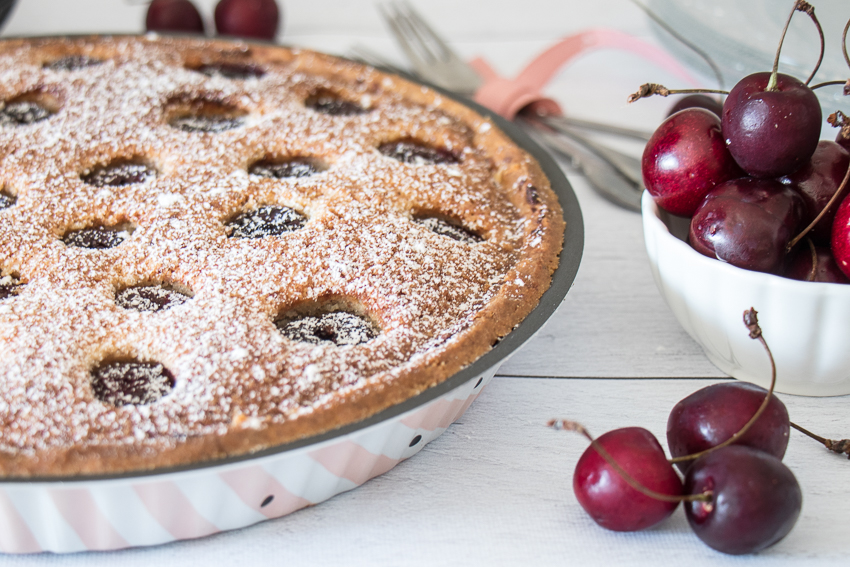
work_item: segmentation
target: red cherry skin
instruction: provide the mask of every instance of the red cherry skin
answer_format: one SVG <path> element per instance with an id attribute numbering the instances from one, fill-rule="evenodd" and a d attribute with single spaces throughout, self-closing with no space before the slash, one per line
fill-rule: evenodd
<path id="1" fill-rule="evenodd" d="M 807 205 L 807 213 L 802 223 L 806 226 L 814 220 L 839 188 L 850 166 L 850 154 L 836 142 L 821 140 L 810 160 L 802 167 L 789 175 L 780 177 L 779 181 L 794 188 L 800 193 Z M 832 224 L 839 203 L 837 201 L 808 234 L 817 245 L 829 246 Z"/>
<path id="2" fill-rule="evenodd" d="M 688 521 L 696 535 L 710 547 L 727 554 L 742 554 L 758 552 L 778 542 L 792 530 L 801 510 L 802 494 L 798 482 L 791 471 L 776 457 L 746 446 L 731 445 L 712 452 L 698 459 L 688 470 L 685 480 L 686 494 L 699 494 L 709 491 L 713 492 L 709 502 L 687 502 L 684 506 Z"/>
<path id="3" fill-rule="evenodd" d="M 801 196 L 794 190 L 772 179 L 741 178 L 724 183 L 711 190 L 696 210 L 690 224 L 689 242 L 694 249 L 703 254 L 745 269 L 777 274 L 784 271 L 787 245 L 797 232 L 806 207 Z"/>
<path id="4" fill-rule="evenodd" d="M 279 28 L 280 12 L 276 0 L 220 0 L 216 6 L 214 13 L 214 19 L 217 31 L 221 35 L 226 35 L 267 40 L 272 41 L 276 36 Z"/>
<path id="5" fill-rule="evenodd" d="M 821 107 L 815 94 L 809 87 L 795 78 L 784 74 L 777 74 L 777 90 L 766 91 L 770 75 L 767 71 L 750 75 L 740 80 L 730 92 L 723 106 L 722 129 L 729 150 L 741 168 L 753 177 L 776 177 L 791 173 L 806 163 L 815 151 L 820 136 L 822 117 Z"/>
<path id="6" fill-rule="evenodd" d="M 678 502 L 663 502 L 640 493 L 629 485 L 591 446 L 584 453 L 577 463 L 573 479 L 574 491 L 581 505 L 600 526 L 615 531 L 636 531 L 651 527 L 668 517 L 677 508 Z M 618 464 L 644 486 L 658 492 L 675 496 L 682 494 L 682 483 L 672 466 L 668 463 L 663 450 L 655 437 L 644 428 L 630 427 L 610 431 L 596 439 Z"/>
<path id="7" fill-rule="evenodd" d="M 837 143 L 846 150 L 850 153 L 850 138 L 844 136 L 844 135 L 840 130 L 836 137 L 835 142 Z"/>
<path id="8" fill-rule="evenodd" d="M 834 258 L 838 266 L 844 274 L 850 277 L 850 197 L 845 196 L 836 212 L 832 228 L 831 247 Z"/>
<path id="9" fill-rule="evenodd" d="M 719 117 L 722 111 L 722 102 L 714 98 L 701 94 L 694 94 L 681 97 L 677 101 L 668 112 L 668 117 L 682 110 L 689 108 L 702 108 L 715 114 Z"/>
<path id="10" fill-rule="evenodd" d="M 716 185 L 744 175 L 726 148 L 721 131 L 719 118 L 714 114 L 702 108 L 689 108 L 670 116 L 655 131 L 646 145 L 642 157 L 642 170 L 645 186 L 660 207 L 674 215 L 691 216 L 706 194 Z"/>
<path id="11" fill-rule="evenodd" d="M 670 414 L 667 425 L 667 439 L 671 456 L 678 457 L 694 454 L 718 445 L 730 438 L 742 428 L 755 413 L 764 400 L 767 390 L 750 383 L 735 381 L 715 384 L 696 391 L 676 404 Z M 788 410 L 778 397 L 772 395 L 765 412 L 758 419 L 736 443 L 758 449 L 773 455 L 781 460 L 785 453 L 790 435 L 790 424 Z M 676 463 L 681 470 L 686 470 L 692 462 Z"/>
<path id="12" fill-rule="evenodd" d="M 203 20 L 197 9 L 190 0 L 154 0 L 149 4 L 146 16 L 146 30 L 151 31 L 194 33 L 202 34 L 205 32 Z"/>
<path id="13" fill-rule="evenodd" d="M 791 261 L 783 277 L 803 281 L 808 281 L 829 283 L 850 284 L 850 280 L 837 265 L 830 248 L 819 246 L 815 248 L 815 256 L 817 265 L 813 275 L 812 272 L 812 256 L 810 248 L 805 245 L 798 245 L 793 253 Z"/>

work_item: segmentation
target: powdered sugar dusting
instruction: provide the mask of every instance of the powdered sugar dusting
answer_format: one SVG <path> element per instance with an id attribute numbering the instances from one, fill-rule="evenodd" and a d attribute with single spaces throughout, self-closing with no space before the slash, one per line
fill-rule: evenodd
<path id="1" fill-rule="evenodd" d="M 14 179 L 15 203 L 0 212 L 0 286 L 25 283 L 0 302 L 0 450 L 11 453 L 129 445 L 156 450 L 172 448 L 184 439 L 295 421 L 344 395 L 377 383 L 391 384 L 413 368 L 429 362 L 468 329 L 514 271 L 527 249 L 528 220 L 507 197 L 476 137 L 490 130 L 486 122 L 472 125 L 446 114 L 437 100 L 431 108 L 401 97 L 381 73 L 306 52 L 271 50 L 254 60 L 262 76 L 242 80 L 192 70 L 234 55 L 188 40 L 162 40 L 150 35 L 141 40 L 133 38 L 12 42 L 0 51 L 0 99 L 9 100 L 26 91 L 50 92 L 60 103 L 57 113 L 31 124 L 0 127 L 0 152 L 7 180 Z M 167 370 L 174 378 L 173 388 L 155 390 L 162 397 L 106 402 L 96 396 L 92 370 L 112 359 L 141 361 Z M 227 222 L 242 213 L 273 206 L 296 210 L 307 220 L 287 232 L 263 237 L 229 238 Z M 296 326 L 336 325 L 341 341 L 310 341 L 281 331 L 274 323 L 286 310 L 337 301 L 352 308 L 300 319 Z M 140 183 L 97 188 L 83 180 L 87 173 L 115 161 L 140 159 L 157 173 Z M 377 151 L 379 144 L 410 139 L 452 153 L 458 164 L 402 163 Z M 264 159 L 319 159 L 328 169 L 304 177 L 278 178 L 247 174 L 249 165 Z M 116 303 L 115 289 L 165 284 L 193 291 L 163 310 L 138 294 L 126 305 Z M 123 226 L 118 244 L 101 250 L 63 244 L 62 236 L 78 229 Z M 309 108 L 302 102 L 317 92 L 332 92 L 367 109 L 361 113 L 332 115 Z M 426 216 L 454 219 L 484 241 L 446 238 L 414 220 Z M 79 72 L 42 64 L 65 52 L 102 61 Z M 238 116 L 198 118 L 188 111 L 211 104 L 238 110 Z M 358 82 L 345 77 L 359 70 Z"/>

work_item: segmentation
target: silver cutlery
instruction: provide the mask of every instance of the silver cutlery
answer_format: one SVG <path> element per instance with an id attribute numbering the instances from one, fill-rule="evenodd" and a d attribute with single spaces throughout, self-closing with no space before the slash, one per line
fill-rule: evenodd
<path id="1" fill-rule="evenodd" d="M 616 204 L 635 211 L 640 211 L 640 196 L 643 190 L 640 160 L 598 143 L 580 132 L 580 128 L 599 130 L 600 125 L 608 133 L 644 140 L 649 137 L 644 133 L 634 130 L 582 121 L 578 125 L 565 118 L 523 113 L 516 118 L 536 140 L 569 159 L 574 166 L 581 170 L 595 190 Z M 397 41 L 412 65 L 415 75 L 425 81 L 448 91 L 471 97 L 484 81 L 473 68 L 460 58 L 420 15 L 407 2 L 399 1 L 379 5 L 380 10 Z M 353 52 L 354 56 L 369 64 L 386 68 L 387 64 L 378 56 L 359 46 Z"/>
<path id="2" fill-rule="evenodd" d="M 0 0 L 0 29 L 6 22 L 6 21 L 10 15 L 11 11 L 14 6 L 16 0 Z"/>

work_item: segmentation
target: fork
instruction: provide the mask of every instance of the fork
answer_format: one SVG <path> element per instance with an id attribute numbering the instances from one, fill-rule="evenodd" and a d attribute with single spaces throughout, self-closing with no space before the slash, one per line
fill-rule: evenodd
<path id="1" fill-rule="evenodd" d="M 551 149 L 569 158 L 574 166 L 581 170 L 595 190 L 613 202 L 628 209 L 640 211 L 640 196 L 643 191 L 639 160 L 588 139 L 571 128 L 562 120 L 553 120 L 530 114 L 520 114 L 516 120 L 535 138 Z M 467 96 L 472 95 L 483 84 L 483 80 L 473 68 L 460 58 L 420 15 L 407 2 L 398 1 L 378 5 L 383 16 L 419 78 L 446 90 Z M 378 61 L 381 57 L 370 54 L 364 57 L 364 49 L 359 47 L 360 58 L 371 64 Z"/>

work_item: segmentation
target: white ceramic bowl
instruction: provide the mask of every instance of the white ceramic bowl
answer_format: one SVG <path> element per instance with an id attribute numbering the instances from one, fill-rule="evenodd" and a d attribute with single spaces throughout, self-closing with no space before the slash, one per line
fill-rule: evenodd
<path id="1" fill-rule="evenodd" d="M 770 366 L 768 358 L 760 342 L 750 339 L 742 320 L 743 312 L 751 307 L 756 309 L 763 334 L 773 353 L 777 368 L 777 392 L 813 396 L 850 395 L 850 285 L 803 282 L 772 275 L 744 270 L 702 255 L 691 248 L 686 242 L 689 220 L 669 214 L 658 208 L 651 196 L 645 191 L 641 200 L 645 241 L 654 278 L 663 297 L 684 329 L 703 349 L 710 361 L 722 371 L 734 377 L 767 387 L 770 379 Z"/>

